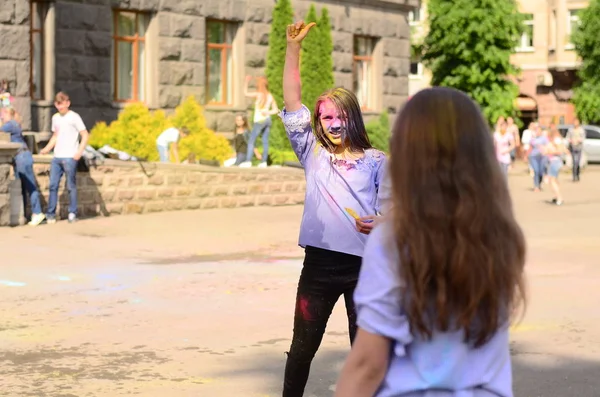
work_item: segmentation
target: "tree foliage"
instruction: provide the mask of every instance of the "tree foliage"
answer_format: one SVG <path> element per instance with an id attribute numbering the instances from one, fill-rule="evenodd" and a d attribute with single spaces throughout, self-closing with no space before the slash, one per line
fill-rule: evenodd
<path id="1" fill-rule="evenodd" d="M 514 101 L 518 94 L 518 86 L 509 79 L 519 71 L 510 62 L 510 57 L 518 43 L 518 39 L 522 33 L 524 17 L 518 13 L 516 0 L 430 0 L 428 4 L 429 32 L 423 43 L 423 61 L 432 73 L 432 85 L 453 87 L 467 93 L 480 105 L 487 120 L 492 125 L 499 116 L 516 116 Z"/>
<path id="2" fill-rule="evenodd" d="M 312 3 L 304 20 L 306 24 L 313 22 L 317 23 L 304 40 L 302 44 L 301 61 L 300 69 L 302 81 L 302 101 L 309 109 L 313 109 L 319 96 L 325 91 L 334 86 L 333 65 L 332 52 L 333 54 L 333 42 L 331 32 L 331 26 L 329 14 L 327 9 L 324 6 L 321 11 L 321 16 L 318 20 L 316 7 Z"/>
<path id="3" fill-rule="evenodd" d="M 588 7 L 580 12 L 580 26 L 574 33 L 571 39 L 577 53 L 582 58 L 582 65 L 577 74 L 581 80 L 577 87 L 574 90 L 574 95 L 572 100 L 575 105 L 577 114 L 580 119 L 587 123 L 600 123 L 600 0 L 591 0 Z"/>
<path id="4" fill-rule="evenodd" d="M 269 47 L 267 55 L 265 74 L 269 85 L 269 89 L 280 108 L 283 108 L 283 73 L 287 43 L 286 34 L 287 26 L 293 23 L 293 10 L 290 0 L 278 0 L 273 10 L 271 29 L 269 39 Z M 273 117 L 273 121 L 270 136 L 270 147 L 276 150 L 292 150 L 284 130 L 283 125 L 279 117 Z"/>
<path id="5" fill-rule="evenodd" d="M 159 157 L 156 146 L 156 139 L 167 128 L 173 126 L 177 128 L 187 127 L 191 134 L 180 140 L 180 160 L 185 159 L 192 152 L 198 159 L 223 161 L 231 155 L 231 148 L 228 141 L 224 137 L 216 135 L 214 131 L 207 129 L 202 108 L 193 96 L 188 96 L 175 110 L 174 114 L 168 118 L 162 110 L 150 111 L 147 106 L 141 103 L 134 103 L 127 106 L 119 115 L 117 119 L 108 125 L 104 122 L 97 123 L 92 129 L 90 135 L 90 145 L 97 148 L 107 145 L 142 159 L 150 161 L 157 161 Z"/>

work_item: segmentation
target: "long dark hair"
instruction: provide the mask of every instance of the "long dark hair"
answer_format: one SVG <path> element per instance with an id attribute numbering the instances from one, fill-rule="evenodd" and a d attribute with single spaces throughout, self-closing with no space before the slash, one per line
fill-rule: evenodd
<path id="1" fill-rule="evenodd" d="M 514 217 L 509 190 L 496 160 L 492 138 L 479 108 L 466 94 L 453 89 L 437 87 L 420 91 L 408 101 L 395 122 L 391 141 L 390 172 L 392 180 L 394 242 L 400 255 L 400 276 L 406 284 L 403 294 L 403 304 L 413 332 L 430 339 L 434 328 L 443 331 L 464 329 L 466 340 L 477 346 L 483 345 L 525 300 L 524 268 L 526 249 L 524 236 Z"/>
<path id="2" fill-rule="evenodd" d="M 326 100 L 330 100 L 334 104 L 339 114 L 345 116 L 344 132 L 342 136 L 342 142 L 348 145 L 351 152 L 358 152 L 372 148 L 364 123 L 360 106 L 355 94 L 345 88 L 339 87 L 324 92 L 317 100 L 313 114 L 313 121 L 314 132 L 319 143 L 331 152 L 335 151 L 335 146 L 326 136 L 320 121 L 320 104 Z"/>

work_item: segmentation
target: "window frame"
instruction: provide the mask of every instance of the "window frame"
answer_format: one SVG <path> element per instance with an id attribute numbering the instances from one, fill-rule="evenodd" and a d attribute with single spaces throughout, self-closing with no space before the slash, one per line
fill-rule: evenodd
<path id="1" fill-rule="evenodd" d="M 369 81 L 373 79 L 374 67 L 374 53 L 378 38 L 376 37 L 364 35 L 353 35 L 352 58 L 352 86 L 354 92 L 355 89 L 354 84 L 357 78 L 357 64 L 360 62 L 368 62 L 370 69 Z M 359 55 L 355 54 L 355 47 L 356 39 L 368 39 L 372 43 L 371 51 L 371 55 Z M 373 100 L 374 102 L 374 88 L 370 81 L 367 87 L 367 99 L 365 104 L 361 104 L 361 110 L 366 111 L 374 111 Z M 360 98 L 357 98 L 360 102 Z"/>
<path id="2" fill-rule="evenodd" d="M 573 8 L 567 10 L 567 34 L 565 48 L 571 50 L 575 48 L 574 44 L 570 41 L 573 33 L 572 25 L 575 23 L 580 24 L 581 22 L 580 16 L 577 14 L 583 10 L 582 8 Z"/>
<path id="3" fill-rule="evenodd" d="M 408 17 L 409 25 L 412 26 L 419 25 L 422 21 L 422 16 L 423 14 L 421 6 L 419 6 L 410 11 L 409 10 Z"/>
<path id="4" fill-rule="evenodd" d="M 228 53 L 230 53 L 232 58 L 232 63 L 231 67 L 233 68 L 234 43 L 239 25 L 238 23 L 234 21 L 212 18 L 206 18 L 205 45 L 205 104 L 210 106 L 231 107 L 235 105 L 235 90 L 231 89 L 231 98 L 228 98 L 230 85 L 233 89 L 235 77 L 232 77 L 231 83 L 228 78 L 228 68 L 227 63 Z M 221 53 L 221 66 L 220 77 L 223 87 L 222 92 L 225 99 L 220 102 L 210 100 L 210 50 L 219 50 Z M 227 34 L 231 33 L 231 43 L 211 43 L 209 35 L 209 25 L 214 23 L 224 25 L 225 41 L 227 41 Z M 230 71 L 233 75 L 234 70 Z"/>
<path id="5" fill-rule="evenodd" d="M 46 98 L 45 85 L 45 68 L 46 64 L 44 55 L 45 53 L 45 31 L 44 27 L 45 23 L 45 18 L 48 11 L 48 2 L 41 0 L 29 0 L 30 13 L 29 36 L 30 51 L 29 86 L 31 100 L 43 100 Z M 39 59 L 41 63 L 40 68 L 41 72 L 39 78 L 40 97 L 36 96 L 36 91 L 34 85 L 34 73 L 35 65 L 34 61 L 35 57 L 34 44 L 34 37 L 39 34 L 39 41 L 41 46 Z M 40 15 L 40 26 L 37 28 L 34 27 L 34 15 L 38 15 L 38 10 Z"/>
<path id="6" fill-rule="evenodd" d="M 516 49 L 517 52 L 530 52 L 535 51 L 535 45 L 534 41 L 535 35 L 535 13 L 522 13 L 528 18 L 523 21 L 523 25 L 527 27 L 531 26 L 531 34 L 530 38 L 528 32 L 524 31 L 519 37 L 519 43 Z M 532 44 L 528 45 L 524 45 L 525 42 L 527 37 L 527 42 Z"/>
<path id="7" fill-rule="evenodd" d="M 419 79 L 423 77 L 424 73 L 424 67 L 423 63 L 419 60 L 415 61 L 411 60 L 409 67 L 409 78 L 412 79 Z M 417 74 L 415 74 L 411 73 L 412 69 L 412 64 L 417 64 Z"/>
<path id="8" fill-rule="evenodd" d="M 112 40 L 112 50 L 113 64 L 112 79 L 113 101 L 117 103 L 146 102 L 146 91 L 144 88 L 144 98 L 140 100 L 139 95 L 140 80 L 139 82 L 139 42 L 144 43 L 144 56 L 146 56 L 147 50 L 145 37 L 147 33 L 148 25 L 144 31 L 144 36 L 139 37 L 139 30 L 140 16 L 146 16 L 149 23 L 151 16 L 148 12 L 136 10 L 117 8 L 112 8 L 112 21 L 113 25 L 111 38 Z M 132 74 L 132 98 L 126 99 L 119 99 L 119 83 L 118 72 L 119 58 L 118 43 L 122 42 L 132 43 L 133 47 Z M 118 29 L 118 17 L 119 13 L 131 13 L 135 14 L 135 34 L 132 36 L 120 36 Z M 144 66 L 148 65 L 145 62 Z"/>

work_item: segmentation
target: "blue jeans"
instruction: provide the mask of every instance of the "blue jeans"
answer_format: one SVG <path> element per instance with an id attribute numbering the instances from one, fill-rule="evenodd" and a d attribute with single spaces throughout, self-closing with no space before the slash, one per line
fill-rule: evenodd
<path id="1" fill-rule="evenodd" d="M 16 178 L 21 180 L 24 209 L 26 206 L 28 196 L 31 204 L 31 209 L 33 214 L 41 214 L 42 210 L 40 202 L 40 198 L 39 191 L 37 186 L 33 169 L 33 158 L 31 152 L 27 150 L 21 152 L 15 156 L 14 161 L 15 174 Z"/>
<path id="2" fill-rule="evenodd" d="M 234 164 L 235 165 L 239 165 L 245 161 L 246 161 L 246 153 L 237 153 L 236 156 L 236 160 Z"/>
<path id="3" fill-rule="evenodd" d="M 76 185 L 77 161 L 72 158 L 53 158 L 50 169 L 50 176 L 49 199 L 47 213 L 47 218 L 51 219 L 55 218 L 58 199 L 58 192 L 61 179 L 64 173 L 66 176 L 67 188 L 69 195 L 69 213 L 77 214 L 77 189 Z"/>
<path id="4" fill-rule="evenodd" d="M 169 148 L 161 145 L 157 145 L 157 149 L 159 153 L 160 161 L 161 162 L 169 162 Z"/>
<path id="5" fill-rule="evenodd" d="M 269 145 L 269 136 L 270 130 L 272 123 L 271 118 L 269 118 L 263 122 L 259 123 L 254 123 L 253 127 L 248 144 L 247 154 L 246 161 L 252 161 L 254 154 L 254 148 L 257 137 L 262 134 L 263 150 L 263 156 L 262 161 L 265 162 L 267 161 Z"/>
<path id="6" fill-rule="evenodd" d="M 538 156 L 529 156 L 529 162 L 534 172 L 534 187 L 540 189 L 542 180 L 545 172 L 544 167 L 545 169 L 545 156 L 540 155 Z"/>

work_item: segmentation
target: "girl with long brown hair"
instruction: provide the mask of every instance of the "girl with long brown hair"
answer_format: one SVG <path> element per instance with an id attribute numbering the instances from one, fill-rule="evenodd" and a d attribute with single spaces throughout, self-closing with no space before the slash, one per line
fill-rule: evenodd
<path id="1" fill-rule="evenodd" d="M 445 396 L 509 397 L 513 396 L 509 347 L 509 323 L 525 295 L 524 270 L 526 246 L 523 234 L 515 219 L 507 184 L 498 165 L 489 129 L 477 105 L 465 94 L 454 89 L 437 87 L 420 91 L 405 106 L 397 118 L 391 141 L 390 171 L 393 205 L 391 213 L 370 235 L 365 249 L 360 277 L 354 296 L 357 312 L 358 332 L 351 352 L 345 364 L 336 391 L 336 396 Z"/>
<path id="2" fill-rule="evenodd" d="M 298 284 L 294 312 L 293 335 L 284 373 L 283 397 L 302 397 L 308 379 L 312 360 L 320 345 L 330 316 L 337 301 L 343 296 L 348 320 L 349 337 L 351 344 L 356 333 L 356 316 L 353 298 L 367 236 L 356 230 L 354 216 L 358 217 L 381 212 L 380 188 L 386 161 L 384 153 L 372 147 L 365 127 L 359 102 L 354 93 L 344 88 L 334 88 L 323 93 L 312 106 L 314 113 L 302 103 L 299 64 L 301 43 L 315 23 L 305 24 L 301 21 L 288 26 L 286 55 L 283 79 L 284 108 L 281 115 L 291 145 L 305 171 L 306 189 L 304 208 L 300 230 L 299 244 L 306 252 Z"/>
<path id="3" fill-rule="evenodd" d="M 263 150 L 260 167 L 266 167 L 267 163 L 269 147 L 269 135 L 272 123 L 271 116 L 277 114 L 279 111 L 276 101 L 268 89 L 268 83 L 266 78 L 261 76 L 257 80 L 257 90 L 253 92 L 248 91 L 248 85 L 252 78 L 251 76 L 246 76 L 245 94 L 246 96 L 255 98 L 255 106 L 252 130 L 249 138 L 245 162 L 239 165 L 247 167 L 251 166 L 252 157 L 255 153 L 254 149 L 257 138 L 262 135 Z"/>

